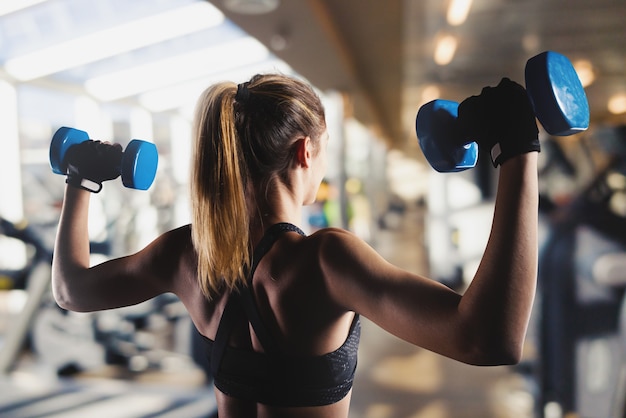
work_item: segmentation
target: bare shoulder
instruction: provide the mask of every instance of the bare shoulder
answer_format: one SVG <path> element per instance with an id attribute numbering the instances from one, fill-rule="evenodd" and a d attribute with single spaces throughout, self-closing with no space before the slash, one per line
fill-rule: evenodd
<path id="1" fill-rule="evenodd" d="M 338 269 L 342 269 L 346 264 L 350 264 L 355 261 L 355 253 L 361 246 L 366 245 L 364 242 L 351 232 L 343 229 L 335 228 L 324 228 L 310 235 L 305 241 L 306 250 L 305 252 L 314 258 L 314 262 L 317 263 L 325 274 L 332 273 L 340 273 Z"/>
<path id="2" fill-rule="evenodd" d="M 191 241 L 191 232 L 192 228 L 191 224 L 187 224 L 171 230 L 164 233 L 163 236 L 167 237 L 174 240 L 186 240 Z"/>
<path id="3" fill-rule="evenodd" d="M 165 232 L 158 237 L 151 245 L 153 247 L 157 250 L 161 249 L 177 253 L 181 251 L 187 250 L 192 248 L 191 231 L 191 225 L 188 224 Z"/>
<path id="4" fill-rule="evenodd" d="M 346 230 L 335 228 L 327 228 L 317 232 L 311 236 L 315 241 L 318 251 L 319 261 L 322 267 L 326 269 L 328 273 L 333 273 L 352 272 L 364 269 L 370 269 L 377 265 L 392 267 L 368 243 L 351 232 Z"/>
<path id="5" fill-rule="evenodd" d="M 308 237 L 312 244 L 319 248 L 321 253 L 331 253 L 336 250 L 346 249 L 353 246 L 366 245 L 364 241 L 348 230 L 337 228 L 325 228 L 317 231 Z"/>
<path id="6" fill-rule="evenodd" d="M 195 254 L 191 238 L 191 225 L 185 225 L 180 227 L 164 232 L 138 254 L 134 262 L 138 268 L 149 272 L 156 277 L 162 277 L 164 281 L 168 281 L 183 273 L 195 263 Z"/>
<path id="7" fill-rule="evenodd" d="M 372 248 L 368 243 L 349 231 L 329 228 L 315 233 L 310 237 L 315 241 L 317 260 L 330 295 L 337 303 L 349 310 L 364 313 L 361 303 L 377 293 L 386 280 L 398 274 L 400 270 L 389 263 Z"/>

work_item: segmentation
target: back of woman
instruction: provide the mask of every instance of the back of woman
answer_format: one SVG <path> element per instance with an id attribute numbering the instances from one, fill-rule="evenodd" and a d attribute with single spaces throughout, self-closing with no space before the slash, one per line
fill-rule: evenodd
<path id="1" fill-rule="evenodd" d="M 274 366 L 279 369 L 287 366 L 287 377 L 282 370 L 271 370 L 265 385 L 268 391 L 277 390 L 285 405 L 299 404 L 297 399 L 307 398 L 297 407 L 280 407 L 253 402 L 242 402 L 240 398 L 230 397 L 218 392 L 218 403 L 224 416 L 256 416 L 249 413 L 238 415 L 233 412 L 245 405 L 257 411 L 259 417 L 289 416 L 316 417 L 330 416 L 335 417 L 347 416 L 350 399 L 350 387 L 344 389 L 345 383 L 322 382 L 320 386 L 327 389 L 300 393 L 290 392 L 302 386 L 312 386 L 315 379 L 323 379 L 326 374 L 320 368 L 345 368 L 345 356 L 353 356 L 355 362 L 358 343 L 358 329 L 354 331 L 355 314 L 347 311 L 330 299 L 318 261 L 316 247 L 316 237 L 305 238 L 293 233 L 288 233 L 279 239 L 262 259 L 252 279 L 252 292 L 262 322 L 285 364 Z M 233 331 L 229 342 L 230 346 L 260 352 L 266 351 L 246 318 L 242 317 Z M 207 329 L 206 337 L 214 341 L 217 327 Z M 347 370 L 343 374 L 353 378 L 353 370 Z M 352 343 L 346 348 L 346 341 L 351 337 Z M 338 353 L 336 357 L 329 357 L 327 353 Z M 277 378 L 285 381 L 274 382 Z"/>
<path id="2" fill-rule="evenodd" d="M 303 206 L 313 203 L 325 173 L 328 135 L 322 103 L 311 87 L 299 80 L 280 75 L 257 75 L 244 84 L 219 83 L 208 88 L 200 97 L 194 121 L 194 145 L 191 178 L 191 224 L 163 234 L 140 252 L 90 267 L 87 225 L 89 194 L 80 181 L 68 182 L 55 248 L 53 267 L 53 288 L 58 305 L 74 311 L 92 311 L 136 304 L 167 291 L 179 295 L 204 339 L 216 390 L 220 417 L 347 417 L 357 359 L 361 315 L 407 342 L 471 365 L 513 364 L 519 362 L 535 290 L 537 262 L 537 126 L 524 88 L 508 80 L 474 98 L 478 111 L 469 113 L 476 131 L 485 136 L 476 140 L 488 153 L 494 146 L 506 151 L 497 161 L 499 177 L 492 231 L 481 263 L 463 296 L 437 282 L 391 265 L 355 235 L 339 229 L 325 229 L 307 237 L 298 227 L 303 218 Z M 99 183 L 110 178 L 93 157 L 88 164 L 78 158 L 69 162 L 74 177 Z M 86 141 L 76 156 L 92 153 L 91 144 Z"/>
<path id="3" fill-rule="evenodd" d="M 228 405 L 238 405 L 237 399 L 251 399 L 268 408 L 315 408 L 315 412 L 346 410 L 356 363 L 356 350 L 360 329 L 355 315 L 331 301 L 319 263 L 319 254 L 314 237 L 306 237 L 297 226 L 303 218 L 302 205 L 313 203 L 325 171 L 326 129 L 324 111 L 319 97 L 304 83 L 283 76 L 258 76 L 236 87 L 226 83 L 210 87 L 200 100 L 195 127 L 196 145 L 192 184 L 193 243 L 198 255 L 198 275 L 203 293 L 210 299 L 213 294 L 226 294 L 217 329 L 209 329 L 208 343 L 217 389 L 225 395 L 218 397 Z M 351 368 L 337 362 L 335 356 L 346 357 L 346 340 L 350 343 Z M 256 365 L 239 371 L 238 364 L 248 362 Z M 249 350 L 246 355 L 230 348 Z"/>

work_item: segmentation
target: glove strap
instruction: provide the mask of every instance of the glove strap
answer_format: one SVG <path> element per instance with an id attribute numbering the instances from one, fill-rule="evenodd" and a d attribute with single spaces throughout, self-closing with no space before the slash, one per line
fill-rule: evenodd
<path id="1" fill-rule="evenodd" d="M 511 147 L 512 143 L 506 143 L 508 149 L 502 149 L 500 143 L 496 142 L 492 147 L 490 151 L 491 160 L 494 167 L 501 165 L 507 160 L 515 156 L 531 152 L 540 152 L 540 143 L 538 139 L 531 140 L 533 141 L 523 143 L 519 143 L 515 146 Z"/>
<path id="2" fill-rule="evenodd" d="M 492 164 L 496 167 L 498 166 L 498 162 L 497 164 L 498 159 L 502 153 L 502 151 L 499 143 L 495 143 L 490 152 Z"/>
<path id="3" fill-rule="evenodd" d="M 66 183 L 74 187 L 92 192 L 93 193 L 99 193 L 102 189 L 102 184 L 93 181 L 88 179 L 75 177 L 73 176 L 68 176 L 66 179 Z"/>

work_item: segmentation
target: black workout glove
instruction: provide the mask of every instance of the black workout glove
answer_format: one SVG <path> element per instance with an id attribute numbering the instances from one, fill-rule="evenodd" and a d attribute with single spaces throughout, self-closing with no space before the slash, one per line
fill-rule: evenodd
<path id="1" fill-rule="evenodd" d="M 485 87 L 479 96 L 472 96 L 460 103 L 458 110 L 458 121 L 459 131 L 469 140 L 476 141 L 481 149 L 489 151 L 493 165 L 496 167 L 512 157 L 529 152 L 540 152 L 540 146 L 538 138 L 538 130 L 533 109 L 525 88 L 507 78 L 503 78 L 496 87 Z"/>
<path id="2" fill-rule="evenodd" d="M 72 146 L 68 149 L 64 160 L 67 167 L 67 174 L 66 183 L 72 186 L 97 193 L 102 189 L 102 182 L 114 179 L 120 176 L 122 155 L 122 148 L 119 144 L 113 145 L 103 143 L 99 141 L 88 140 Z"/>

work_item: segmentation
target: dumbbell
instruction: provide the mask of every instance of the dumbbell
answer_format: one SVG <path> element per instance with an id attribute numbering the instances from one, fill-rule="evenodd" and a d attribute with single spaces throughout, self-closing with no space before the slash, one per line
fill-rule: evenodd
<path id="1" fill-rule="evenodd" d="M 536 117 L 547 132 L 555 136 L 569 136 L 585 130 L 589 127 L 589 106 L 584 89 L 572 64 L 567 57 L 557 52 L 546 51 L 528 60 L 525 67 L 525 79 L 526 89 Z M 463 135 L 456 124 L 459 103 L 447 100 L 434 100 L 420 107 L 416 119 L 416 130 L 420 147 L 426 158 L 434 169 L 440 172 L 458 172 L 475 166 L 478 158 L 478 145 L 474 140 Z"/>
<path id="2" fill-rule="evenodd" d="M 124 151 L 118 164 L 123 185 L 128 188 L 143 190 L 147 190 L 151 185 L 155 177 L 158 164 L 158 153 L 155 144 L 137 139 L 132 139 Z M 57 174 L 66 175 L 68 167 L 65 158 L 67 151 L 73 146 L 90 139 L 88 134 L 82 130 L 66 127 L 61 127 L 55 133 L 51 141 L 49 158 L 52 171 Z M 92 191 L 98 191 L 98 188 Z"/>

